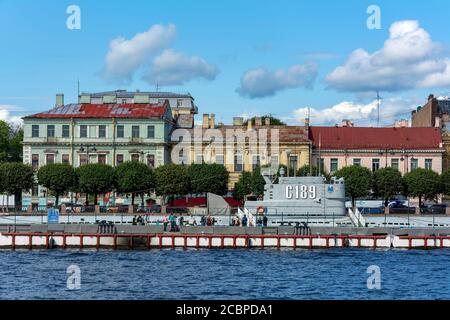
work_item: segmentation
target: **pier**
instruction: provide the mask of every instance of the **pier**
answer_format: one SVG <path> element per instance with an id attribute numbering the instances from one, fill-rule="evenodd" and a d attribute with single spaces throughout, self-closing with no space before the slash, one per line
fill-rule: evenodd
<path id="1" fill-rule="evenodd" d="M 437 249 L 450 248 L 450 228 L 435 229 L 353 228 L 312 227 L 308 228 L 282 227 L 255 227 L 251 228 L 237 227 L 183 227 L 179 233 L 164 232 L 162 226 L 66 225 L 31 225 L 29 226 L 1 226 L 0 241 L 0 249 L 29 249 L 61 249 L 74 248 L 83 249 L 140 250 L 163 249 L 277 249 L 294 249 L 366 248 L 370 249 L 387 248 L 420 249 Z"/>

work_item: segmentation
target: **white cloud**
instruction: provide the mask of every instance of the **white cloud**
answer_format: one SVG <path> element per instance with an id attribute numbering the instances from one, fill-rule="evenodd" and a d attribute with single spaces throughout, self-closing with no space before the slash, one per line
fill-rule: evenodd
<path id="1" fill-rule="evenodd" d="M 110 42 L 110 49 L 106 57 L 104 69 L 102 75 L 104 79 L 125 82 L 130 82 L 137 69 L 144 63 L 148 62 L 150 58 L 168 46 L 175 36 L 176 28 L 173 24 L 164 25 L 156 24 L 151 27 L 147 31 L 137 34 L 132 38 L 128 40 L 122 37 L 114 39 Z"/>
<path id="2" fill-rule="evenodd" d="M 340 124 L 342 120 L 347 119 L 352 120 L 356 126 L 375 126 L 377 122 L 377 101 L 375 100 L 368 103 L 357 103 L 349 101 L 345 101 L 324 109 L 310 108 L 310 113 L 311 125 L 331 125 Z M 404 118 L 410 118 L 410 113 L 418 103 L 410 99 L 397 98 L 384 99 L 381 103 L 380 108 L 380 125 L 388 125 L 393 123 L 397 120 Z M 308 114 L 308 107 L 302 107 L 293 111 L 293 117 L 296 122 L 302 123 Z"/>
<path id="3" fill-rule="evenodd" d="M 314 82 L 318 71 L 318 65 L 310 63 L 303 65 L 294 65 L 286 69 L 270 70 L 263 68 L 252 69 L 244 73 L 242 77 L 240 86 L 236 91 L 242 96 L 246 96 L 250 98 L 258 98 L 272 96 L 278 92 L 286 89 L 302 87 L 307 88 L 312 88 Z"/>
<path id="4" fill-rule="evenodd" d="M 450 59 L 443 57 L 438 43 L 433 42 L 428 32 L 419 26 L 418 21 L 398 21 L 391 25 L 389 38 L 385 41 L 384 45 L 380 50 L 370 53 L 360 48 L 352 52 L 346 62 L 327 75 L 326 80 L 331 88 L 341 91 L 359 92 L 380 90 L 389 92 L 419 88 L 442 87 L 450 85 Z"/>
<path id="5" fill-rule="evenodd" d="M 4 121 L 13 125 L 14 126 L 18 126 L 22 124 L 22 120 L 21 117 L 17 116 L 13 116 L 11 113 L 12 110 L 16 110 L 21 109 L 15 106 L 9 105 L 0 105 L 0 120 Z"/>
<path id="6" fill-rule="evenodd" d="M 155 58 L 148 72 L 144 77 L 145 80 L 152 84 L 169 85 L 181 85 L 190 80 L 199 78 L 203 78 L 211 81 L 215 79 L 219 71 L 217 67 L 209 63 L 203 59 L 197 56 L 187 57 L 183 54 L 170 49 L 166 49 L 160 55 Z"/>

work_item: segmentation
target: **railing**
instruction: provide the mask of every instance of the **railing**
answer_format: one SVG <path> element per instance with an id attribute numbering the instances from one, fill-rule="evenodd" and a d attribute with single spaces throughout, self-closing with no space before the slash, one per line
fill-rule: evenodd
<path id="1" fill-rule="evenodd" d="M 348 210 L 348 214 L 354 226 L 359 227 L 364 227 L 366 226 L 366 222 L 364 218 L 358 209 L 359 208 L 355 208 L 355 213 L 350 207 Z"/>

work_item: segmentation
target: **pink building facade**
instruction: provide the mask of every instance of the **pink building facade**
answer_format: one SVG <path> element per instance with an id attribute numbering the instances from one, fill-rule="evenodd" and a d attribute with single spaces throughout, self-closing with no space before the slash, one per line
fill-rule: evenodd
<path id="1" fill-rule="evenodd" d="M 322 172 L 333 173 L 343 167 L 353 165 L 359 165 L 369 168 L 372 172 L 385 167 L 394 167 L 404 174 L 416 168 L 423 168 L 430 169 L 438 173 L 442 173 L 442 166 L 444 150 L 440 130 L 435 128 L 371 128 L 349 127 L 310 127 L 309 134 L 313 143 L 312 158 L 313 165 L 320 166 Z"/>

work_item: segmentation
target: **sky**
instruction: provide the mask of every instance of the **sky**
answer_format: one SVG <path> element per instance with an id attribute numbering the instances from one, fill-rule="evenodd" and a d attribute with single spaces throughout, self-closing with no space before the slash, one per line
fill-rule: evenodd
<path id="1" fill-rule="evenodd" d="M 0 32 L 2 43 L 0 54 L 0 119 L 20 123 L 20 117 L 53 108 L 56 93 L 65 93 L 65 103 L 77 102 L 77 80 L 83 93 L 120 89 L 154 91 L 158 83 L 159 91 L 188 92 L 193 95 L 200 113 L 215 113 L 218 122 L 230 123 L 235 116 L 247 117 L 270 114 L 290 124 L 301 124 L 309 111 L 312 125 L 333 125 L 349 118 L 359 126 L 377 126 L 377 90 L 381 95 L 380 121 L 383 126 L 402 118 L 409 119 L 411 110 L 425 103 L 429 93 L 439 96 L 450 96 L 450 36 L 448 23 L 449 1 L 441 0 L 413 1 L 367 1 L 363 0 L 329 1 L 246 0 L 208 1 L 198 0 L 130 1 L 78 0 L 0 0 Z M 79 19 L 73 10 L 74 6 L 80 10 Z"/>

